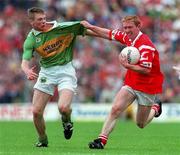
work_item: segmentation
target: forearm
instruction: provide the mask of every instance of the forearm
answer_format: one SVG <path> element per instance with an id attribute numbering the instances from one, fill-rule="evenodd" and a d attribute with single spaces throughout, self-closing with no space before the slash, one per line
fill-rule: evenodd
<path id="1" fill-rule="evenodd" d="M 22 71 L 23 70 L 26 74 L 27 72 L 30 68 L 29 66 L 30 62 L 27 60 L 22 60 L 21 67 Z"/>
<path id="2" fill-rule="evenodd" d="M 109 39 L 109 34 L 110 30 L 105 28 L 103 28 L 96 26 L 92 25 L 92 26 L 88 28 L 94 33 L 94 36 L 101 37 L 107 39 Z"/>
<path id="3" fill-rule="evenodd" d="M 86 35 L 91 36 L 98 37 L 106 39 L 108 39 L 103 37 L 102 36 L 97 33 L 96 33 L 93 31 L 88 29 L 86 32 Z"/>

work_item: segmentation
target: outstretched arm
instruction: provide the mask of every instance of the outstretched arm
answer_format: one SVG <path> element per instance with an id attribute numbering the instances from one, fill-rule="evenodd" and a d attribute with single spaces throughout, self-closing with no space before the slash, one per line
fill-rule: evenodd
<path id="1" fill-rule="evenodd" d="M 97 33 L 89 29 L 87 29 L 86 34 L 86 35 L 91 36 L 98 37 L 106 39 L 108 38 L 105 38 Z"/>
<path id="2" fill-rule="evenodd" d="M 82 21 L 81 24 L 88 29 L 86 34 L 92 36 L 101 37 L 102 38 L 109 39 L 109 35 L 110 31 L 109 29 L 103 28 L 93 25 L 86 21 Z"/>
<path id="3" fill-rule="evenodd" d="M 86 34 L 92 36 L 100 37 L 105 39 L 114 40 L 119 42 L 128 46 L 131 46 L 132 42 L 130 38 L 129 40 L 129 38 L 125 32 L 121 31 L 118 29 L 112 30 L 104 28 L 103 28 L 93 25 L 86 21 L 82 21 L 81 24 L 89 30 Z"/>

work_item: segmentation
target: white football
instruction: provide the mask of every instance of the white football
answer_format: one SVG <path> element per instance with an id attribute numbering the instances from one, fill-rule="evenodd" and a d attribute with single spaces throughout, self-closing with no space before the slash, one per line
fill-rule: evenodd
<path id="1" fill-rule="evenodd" d="M 126 47 L 122 50 L 120 54 L 123 56 L 126 56 L 129 64 L 133 64 L 133 65 L 138 63 L 139 59 L 140 59 L 140 55 L 139 51 L 136 47 L 128 46 Z"/>

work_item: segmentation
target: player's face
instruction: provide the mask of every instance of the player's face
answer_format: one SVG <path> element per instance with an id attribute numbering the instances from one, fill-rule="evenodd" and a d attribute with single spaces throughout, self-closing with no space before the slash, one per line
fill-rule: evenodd
<path id="1" fill-rule="evenodd" d="M 34 19 L 31 23 L 32 27 L 36 30 L 40 31 L 44 31 L 46 24 L 46 15 L 41 13 L 37 13 L 39 14 L 35 14 Z"/>
<path id="2" fill-rule="evenodd" d="M 134 24 L 134 22 L 129 21 L 127 22 L 123 22 L 123 28 L 125 32 L 128 36 L 130 39 L 134 40 L 135 39 L 139 32 L 139 27 Z"/>

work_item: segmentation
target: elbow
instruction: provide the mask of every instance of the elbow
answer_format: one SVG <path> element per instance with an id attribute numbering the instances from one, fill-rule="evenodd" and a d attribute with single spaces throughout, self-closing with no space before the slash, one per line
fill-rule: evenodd
<path id="1" fill-rule="evenodd" d="M 24 70 L 25 66 L 25 64 L 23 60 L 21 64 L 21 69 Z"/>
<path id="2" fill-rule="evenodd" d="M 24 64 L 23 66 L 23 62 L 21 62 L 21 68 L 23 68 Z"/>
<path id="3" fill-rule="evenodd" d="M 22 71 L 24 67 L 23 64 L 24 63 L 21 63 L 21 67 Z"/>

